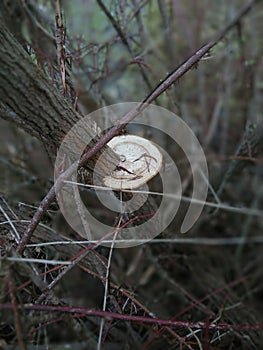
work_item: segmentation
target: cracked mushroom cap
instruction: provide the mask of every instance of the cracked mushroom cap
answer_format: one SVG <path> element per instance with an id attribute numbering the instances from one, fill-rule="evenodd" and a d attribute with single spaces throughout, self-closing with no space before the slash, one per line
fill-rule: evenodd
<path id="1" fill-rule="evenodd" d="M 157 147 L 150 141 L 141 137 L 133 135 L 125 135 L 114 137 L 107 145 L 120 157 L 120 161 L 118 165 L 112 173 L 104 178 L 103 181 L 106 186 L 116 190 L 133 189 L 137 188 L 146 183 L 158 173 L 162 164 L 162 155 Z"/>

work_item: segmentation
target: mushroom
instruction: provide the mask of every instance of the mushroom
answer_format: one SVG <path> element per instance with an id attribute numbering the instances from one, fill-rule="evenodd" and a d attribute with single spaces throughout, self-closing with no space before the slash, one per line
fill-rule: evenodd
<path id="1" fill-rule="evenodd" d="M 107 144 L 120 158 L 120 162 L 111 174 L 103 178 L 104 185 L 115 190 L 135 189 L 146 183 L 158 173 L 162 164 L 162 155 L 157 147 L 150 141 L 144 138 L 134 135 L 124 135 L 115 137 Z"/>

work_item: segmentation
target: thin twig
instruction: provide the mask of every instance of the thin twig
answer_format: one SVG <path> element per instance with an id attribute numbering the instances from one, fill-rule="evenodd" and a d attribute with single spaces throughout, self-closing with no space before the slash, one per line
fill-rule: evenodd
<path id="1" fill-rule="evenodd" d="M 107 302 L 108 292 L 109 283 L 110 267 L 112 258 L 113 250 L 115 242 L 118 232 L 118 230 L 117 229 L 112 240 L 110 249 L 109 254 L 106 271 L 105 282 L 104 292 L 103 305 L 103 311 L 106 311 Z M 101 350 L 102 340 L 103 330 L 105 322 L 105 320 L 106 319 L 102 318 L 100 324 L 99 336 L 98 339 L 97 350 Z M 118 228 L 120 228 L 120 225 L 123 218 L 121 214 L 117 227 Z"/>
<path id="2" fill-rule="evenodd" d="M 145 239 L 123 240 L 118 240 L 118 243 L 133 243 L 140 244 L 138 243 L 157 244 L 161 244 L 159 243 L 168 244 L 195 245 L 222 246 L 226 245 L 227 246 L 233 245 L 242 246 L 250 244 L 263 244 L 263 236 L 255 236 L 243 238 L 242 236 L 237 236 L 235 237 L 226 237 L 228 238 L 216 237 L 212 238 L 208 237 L 176 238 L 156 238 L 150 241 Z M 96 240 L 87 241 L 58 241 L 30 244 L 26 247 L 40 247 L 62 245 L 67 245 L 90 244 L 95 244 L 99 242 Z M 110 244 L 113 240 L 104 240 L 103 243 Z"/>
<path id="3" fill-rule="evenodd" d="M 6 219 L 12 229 L 14 238 L 16 242 L 19 242 L 20 238 L 19 234 L 16 229 L 16 228 L 13 223 L 9 216 L 2 207 L 0 204 L 0 213 L 1 211 L 3 215 Z"/>
<path id="4" fill-rule="evenodd" d="M 127 49 L 131 56 L 133 57 L 133 53 L 129 43 L 127 39 L 126 38 L 125 34 L 122 29 L 118 22 L 115 19 L 105 5 L 101 0 L 97 0 L 97 2 L 100 7 L 105 14 L 108 18 L 119 36 L 122 42 Z M 148 78 L 148 77 L 143 69 L 143 67 L 139 64 L 138 66 L 142 75 L 143 78 L 146 84 L 150 91 L 152 89 L 151 84 Z"/>
<path id="5" fill-rule="evenodd" d="M 210 190 L 213 194 L 216 200 L 216 202 L 205 201 L 198 199 L 182 195 L 170 193 L 166 193 L 153 191 L 135 190 L 123 189 L 122 192 L 136 194 L 136 193 L 140 194 L 144 194 L 170 198 L 188 203 L 202 204 L 207 207 L 223 210 L 240 214 L 263 217 L 263 210 L 257 209 L 258 208 L 238 207 L 232 206 L 225 203 L 220 202 L 216 194 L 211 186 L 209 185 Z M 109 191 L 113 190 L 109 187 L 86 184 L 70 181 L 65 181 L 65 183 L 76 185 L 86 188 L 92 188 L 98 190 L 105 191 Z"/>

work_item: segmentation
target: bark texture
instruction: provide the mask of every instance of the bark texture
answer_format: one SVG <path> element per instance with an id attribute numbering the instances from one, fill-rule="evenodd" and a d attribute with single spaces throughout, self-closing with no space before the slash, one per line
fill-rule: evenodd
<path id="1" fill-rule="evenodd" d="M 81 117 L 70 105 L 42 72 L 32 61 L 29 56 L 23 48 L 9 31 L 0 17 L 0 79 L 0 116 L 20 127 L 43 142 L 45 146 L 51 154 L 55 155 L 64 136 L 70 129 Z M 107 152 L 107 161 L 101 163 L 103 173 L 107 174 L 112 167 L 117 161 L 117 157 L 109 149 Z M 87 133 L 94 138 L 99 130 L 95 122 L 91 120 L 87 125 Z M 89 162 L 90 167 L 94 163 L 94 159 Z"/>

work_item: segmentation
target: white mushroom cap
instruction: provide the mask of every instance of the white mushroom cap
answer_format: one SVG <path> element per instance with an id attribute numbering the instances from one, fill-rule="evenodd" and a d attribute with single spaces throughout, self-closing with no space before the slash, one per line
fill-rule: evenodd
<path id="1" fill-rule="evenodd" d="M 114 137 L 108 144 L 108 146 L 113 149 L 114 152 L 120 156 L 120 163 L 111 174 L 103 179 L 104 184 L 108 187 L 110 187 L 116 190 L 132 189 L 137 188 L 146 183 L 158 173 L 162 164 L 162 155 L 157 147 L 150 141 L 141 137 L 133 135 L 125 135 Z"/>

